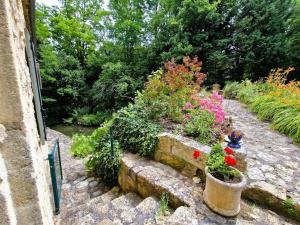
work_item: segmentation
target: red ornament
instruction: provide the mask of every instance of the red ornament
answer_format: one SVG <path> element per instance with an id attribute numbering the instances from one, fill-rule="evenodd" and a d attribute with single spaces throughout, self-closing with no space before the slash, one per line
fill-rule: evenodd
<path id="1" fill-rule="evenodd" d="M 236 160 L 230 156 L 228 156 L 228 155 L 224 157 L 224 160 L 227 166 L 235 166 L 236 164 Z"/>
<path id="2" fill-rule="evenodd" d="M 233 155 L 234 153 L 234 152 L 231 148 L 227 147 L 223 150 L 228 154 Z"/>
<path id="3" fill-rule="evenodd" d="M 197 150 L 194 150 L 194 151 L 193 155 L 194 159 L 198 159 L 201 155 L 201 152 Z"/>

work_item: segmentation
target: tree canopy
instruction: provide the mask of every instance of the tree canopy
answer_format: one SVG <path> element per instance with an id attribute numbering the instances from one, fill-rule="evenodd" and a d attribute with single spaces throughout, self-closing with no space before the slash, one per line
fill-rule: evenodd
<path id="1" fill-rule="evenodd" d="M 299 9 L 300 5 L 299 0 L 145 0 L 110 0 L 108 5 L 104 6 L 104 2 L 97 0 L 61 0 L 61 7 L 49 7 L 42 5 L 37 5 L 36 16 L 38 50 L 43 86 L 44 101 L 48 109 L 49 121 L 58 122 L 60 119 L 118 109 L 133 100 L 136 91 L 142 89 L 149 74 L 162 66 L 164 62 L 173 58 L 179 61 L 185 56 L 198 56 L 199 60 L 203 61 L 203 70 L 209 74 L 206 84 L 210 85 L 214 83 L 224 84 L 227 80 L 241 80 L 246 78 L 256 80 L 266 77 L 271 68 L 291 66 L 297 67 L 292 77 L 299 77 Z"/>

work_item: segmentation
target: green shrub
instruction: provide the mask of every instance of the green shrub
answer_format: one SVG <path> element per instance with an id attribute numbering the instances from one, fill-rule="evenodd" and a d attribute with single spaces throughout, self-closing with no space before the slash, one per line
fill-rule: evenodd
<path id="1" fill-rule="evenodd" d="M 255 84 L 248 80 L 241 82 L 241 84 L 239 90 L 237 94 L 237 99 L 238 99 L 242 102 L 246 104 L 247 104 L 251 103 L 252 99 L 258 95 L 258 91 L 255 85 Z"/>
<path id="2" fill-rule="evenodd" d="M 235 176 L 237 175 L 237 171 L 232 169 L 230 166 L 234 167 L 236 163 L 235 159 L 233 158 L 229 155 L 225 154 L 225 150 L 224 152 L 222 145 L 218 143 L 213 146 L 209 155 L 206 162 L 206 166 L 208 167 L 208 171 L 212 174 L 216 173 L 219 175 L 221 175 L 224 180 L 227 181 L 231 178 L 229 177 Z M 230 164 L 229 165 L 225 157 L 229 157 L 232 160 Z"/>
<path id="3" fill-rule="evenodd" d="M 262 95 L 264 96 L 259 96 L 255 98 L 250 106 L 250 109 L 258 114 L 259 118 L 264 120 L 268 120 L 272 121 L 273 128 L 280 132 L 289 136 L 293 138 L 296 142 L 300 142 L 300 115 L 299 110 L 288 105 L 282 102 L 275 97 L 268 95 Z"/>
<path id="4" fill-rule="evenodd" d="M 107 112 L 99 112 L 95 114 L 86 114 L 82 115 L 78 118 L 77 119 L 77 124 L 87 126 L 98 126 L 102 123 L 107 119 L 109 118 L 109 113 Z"/>
<path id="5" fill-rule="evenodd" d="M 117 184 L 117 180 L 120 167 L 120 152 L 121 152 L 117 141 L 114 142 L 114 144 L 113 153 L 111 150 L 111 145 L 109 141 L 106 141 L 96 146 L 95 151 L 93 152 L 88 160 L 85 165 L 88 171 L 92 171 L 93 172 L 98 176 L 102 178 L 102 180 L 106 185 L 113 186 Z"/>
<path id="6" fill-rule="evenodd" d="M 111 120 L 106 122 L 100 127 L 93 132 L 90 136 L 79 135 L 75 135 L 73 139 L 73 144 L 71 147 L 71 151 L 74 156 L 79 157 L 84 157 L 88 156 L 88 159 L 85 164 L 88 171 L 92 172 L 96 175 L 102 178 L 103 182 L 108 185 L 116 185 L 117 181 L 118 172 L 120 167 L 120 149 L 117 140 L 114 141 L 113 146 L 113 152 L 111 146 L 111 142 L 109 130 L 113 120 Z"/>
<path id="7" fill-rule="evenodd" d="M 156 216 L 158 217 L 165 216 L 170 214 L 169 202 L 169 198 L 167 193 L 165 192 L 163 192 L 163 194 L 161 196 L 159 208 L 157 212 L 156 211 Z"/>
<path id="8" fill-rule="evenodd" d="M 104 123 L 100 128 L 96 129 L 90 137 L 89 136 L 90 145 L 93 146 L 93 150 L 89 157 L 88 161 L 86 163 L 86 167 L 88 171 L 94 172 L 97 176 L 101 177 L 104 183 L 108 185 L 115 185 L 117 181 L 117 178 L 120 166 L 120 149 L 117 140 L 114 140 L 113 149 L 111 149 L 111 141 L 110 136 L 109 129 L 112 124 L 113 120 Z"/>
<path id="9" fill-rule="evenodd" d="M 119 142 L 120 146 L 123 150 L 128 151 L 139 154 L 143 156 L 153 156 L 158 140 L 157 136 L 161 129 L 160 126 L 151 122 L 144 117 L 147 113 L 140 109 L 136 109 L 132 104 L 127 107 L 120 110 L 118 115 L 114 120 L 113 125 L 113 129 L 114 137 L 116 137 Z"/>
<path id="10" fill-rule="evenodd" d="M 235 99 L 238 93 L 240 87 L 240 83 L 236 82 L 230 82 L 226 84 L 223 90 L 223 96 L 226 98 L 231 99 Z"/>
<path id="11" fill-rule="evenodd" d="M 272 96 L 265 95 L 263 96 L 258 96 L 254 98 L 250 106 L 250 109 L 254 112 L 258 113 L 259 118 L 265 120 L 271 120 L 273 119 L 275 114 L 281 111 L 289 108 L 287 105 L 280 102 L 276 100 L 277 99 L 272 97 Z"/>
<path id="12" fill-rule="evenodd" d="M 70 150 L 72 155 L 76 157 L 84 158 L 85 157 L 90 154 L 93 150 L 93 147 L 90 142 L 90 137 L 88 136 L 75 134 L 72 139 L 73 144 L 72 145 Z"/>
<path id="13" fill-rule="evenodd" d="M 288 109 L 283 110 L 275 114 L 273 120 L 273 127 L 280 132 L 285 134 L 293 138 L 296 142 L 300 143 L 300 112 L 297 110 L 292 108 L 288 108 Z"/>
<path id="14" fill-rule="evenodd" d="M 184 127 L 184 131 L 186 134 L 190 136 L 197 137 L 199 142 L 203 144 L 208 144 L 213 142 L 213 139 L 212 126 L 214 123 L 214 119 L 215 119 L 214 115 L 205 110 L 194 110 L 190 112 L 191 116 L 191 120 L 190 118 L 186 123 Z"/>

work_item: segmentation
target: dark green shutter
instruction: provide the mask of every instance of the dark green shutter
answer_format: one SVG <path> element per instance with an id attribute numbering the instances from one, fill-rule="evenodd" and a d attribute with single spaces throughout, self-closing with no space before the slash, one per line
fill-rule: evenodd
<path id="1" fill-rule="evenodd" d="M 41 85 L 41 80 L 39 72 L 38 64 L 36 60 L 34 46 L 29 33 L 27 29 L 25 29 L 26 45 L 26 54 L 30 73 L 32 86 L 34 100 L 35 112 L 36 119 L 39 133 L 41 142 L 41 144 L 44 144 L 46 139 L 46 128 L 44 119 L 44 111 L 42 107 Z"/>

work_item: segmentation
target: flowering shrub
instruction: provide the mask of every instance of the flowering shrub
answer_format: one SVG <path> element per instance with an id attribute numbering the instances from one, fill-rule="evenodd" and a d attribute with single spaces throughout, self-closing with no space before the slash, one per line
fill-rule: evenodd
<path id="1" fill-rule="evenodd" d="M 237 171 L 231 167 L 235 167 L 236 163 L 236 161 L 234 157 L 234 152 L 231 148 L 227 147 L 224 150 L 223 147 L 219 144 L 215 144 L 212 148 L 207 160 L 206 165 L 208 168 L 209 173 L 210 173 L 217 178 L 227 182 L 229 181 L 237 175 Z"/>
<path id="2" fill-rule="evenodd" d="M 184 129 L 187 135 L 194 136 L 198 137 L 200 143 L 206 144 L 215 143 L 219 141 L 222 136 L 222 125 L 225 119 L 225 114 L 222 107 L 223 96 L 217 93 L 218 92 L 213 92 L 209 97 L 205 98 L 201 98 L 195 95 L 191 97 L 192 101 L 186 103 L 182 109 L 183 113 L 183 121 Z"/>
<path id="3" fill-rule="evenodd" d="M 154 73 L 150 78 L 149 82 L 146 83 L 146 87 L 144 92 L 139 96 L 139 101 L 144 102 L 146 107 L 151 111 L 156 113 L 152 117 L 157 119 L 163 117 L 167 117 L 171 119 L 176 122 L 181 122 L 183 119 L 182 108 L 186 102 L 191 101 L 191 96 L 195 95 L 201 89 L 201 85 L 207 76 L 203 73 L 201 73 L 201 69 L 202 63 L 198 61 L 197 57 L 191 59 L 188 57 L 184 57 L 183 64 L 177 64 L 174 60 L 170 61 L 165 64 L 165 71 L 160 70 Z"/>

